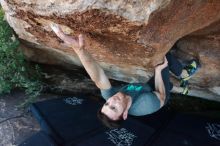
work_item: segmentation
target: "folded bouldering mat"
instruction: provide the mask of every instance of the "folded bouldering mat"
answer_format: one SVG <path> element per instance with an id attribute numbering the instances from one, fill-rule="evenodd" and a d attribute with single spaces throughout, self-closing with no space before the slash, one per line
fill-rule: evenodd
<path id="1" fill-rule="evenodd" d="M 31 110 L 33 114 L 36 118 L 40 124 L 42 130 L 54 139 L 57 144 L 67 146 L 72 145 L 99 146 L 123 145 L 128 145 L 141 146 L 145 144 L 150 138 L 155 131 L 153 128 L 134 119 L 130 118 L 124 122 L 123 122 L 121 127 L 116 129 L 108 129 L 101 123 L 97 117 L 97 111 L 102 106 L 98 102 L 88 98 L 76 96 L 72 97 L 66 97 L 35 103 L 31 106 Z"/>

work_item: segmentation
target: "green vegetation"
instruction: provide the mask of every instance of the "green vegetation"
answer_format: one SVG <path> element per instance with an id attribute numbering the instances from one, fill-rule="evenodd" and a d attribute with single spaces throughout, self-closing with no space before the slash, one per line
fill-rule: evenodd
<path id="1" fill-rule="evenodd" d="M 0 94 L 9 93 L 12 89 L 16 88 L 20 88 L 25 90 L 26 93 L 30 98 L 22 104 L 24 105 L 32 101 L 39 95 L 42 88 L 42 86 L 40 80 L 40 73 L 38 65 L 34 67 L 30 65 L 26 60 L 25 62 L 24 56 L 20 50 L 18 49 L 19 47 L 19 42 L 13 34 L 13 31 L 8 24 L 4 19 L 4 13 L 0 7 Z"/>

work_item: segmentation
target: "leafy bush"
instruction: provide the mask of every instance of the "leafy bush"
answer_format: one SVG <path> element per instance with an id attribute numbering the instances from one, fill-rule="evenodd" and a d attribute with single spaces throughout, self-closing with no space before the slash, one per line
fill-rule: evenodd
<path id="1" fill-rule="evenodd" d="M 42 87 L 40 80 L 40 73 L 38 65 L 34 67 L 29 64 L 25 60 L 24 56 L 20 50 L 18 49 L 19 47 L 19 42 L 15 37 L 13 34 L 13 31 L 8 24 L 4 19 L 4 14 L 1 8 L 0 13 L 0 94 L 8 93 L 14 88 L 20 88 L 25 89 L 26 94 L 30 97 L 28 101 L 32 100 L 39 95 Z"/>

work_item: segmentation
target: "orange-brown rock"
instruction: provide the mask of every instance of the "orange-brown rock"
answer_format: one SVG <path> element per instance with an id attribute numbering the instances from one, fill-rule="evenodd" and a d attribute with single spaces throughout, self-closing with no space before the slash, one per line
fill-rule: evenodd
<path id="1" fill-rule="evenodd" d="M 65 32 L 70 35 L 76 35 L 83 33 L 86 38 L 86 48 L 106 71 L 110 78 L 130 82 L 144 82 L 148 80 L 153 73 L 153 69 L 155 65 L 162 62 L 163 57 L 170 49 L 177 40 L 179 40 L 178 44 L 179 48 L 175 52 L 181 59 L 189 59 L 194 57 L 200 60 L 202 67 L 190 82 L 192 89 L 189 94 L 192 95 L 220 101 L 220 68 L 219 64 L 220 56 L 219 32 L 220 16 L 220 4 L 219 0 L 208 0 L 204 1 L 190 0 L 138 0 L 134 1 L 112 0 L 107 1 L 103 0 L 90 0 L 86 1 L 74 0 L 64 1 L 66 0 L 52 0 L 48 1 L 38 0 L 2 0 L 1 4 L 6 13 L 7 20 L 21 39 L 31 44 L 28 49 L 24 49 L 27 56 L 34 61 L 50 64 L 59 64 L 68 68 L 71 68 L 73 64 L 81 65 L 73 50 L 64 46 L 51 30 L 49 24 L 53 22 L 61 25 Z"/>

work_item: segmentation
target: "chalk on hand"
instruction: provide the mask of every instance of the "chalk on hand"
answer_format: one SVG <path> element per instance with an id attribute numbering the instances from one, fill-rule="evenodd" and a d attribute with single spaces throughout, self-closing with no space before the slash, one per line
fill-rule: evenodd
<path id="1" fill-rule="evenodd" d="M 57 24 L 53 23 L 51 23 L 50 26 L 52 30 L 56 33 L 60 32 L 59 31 L 59 26 Z"/>

